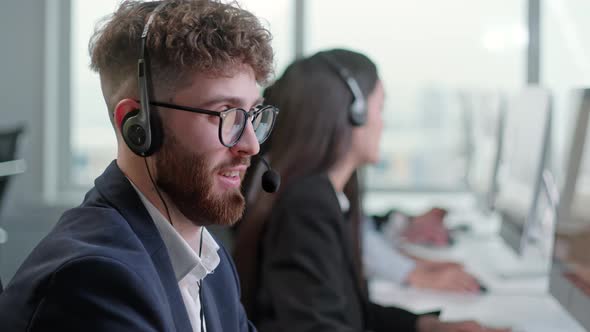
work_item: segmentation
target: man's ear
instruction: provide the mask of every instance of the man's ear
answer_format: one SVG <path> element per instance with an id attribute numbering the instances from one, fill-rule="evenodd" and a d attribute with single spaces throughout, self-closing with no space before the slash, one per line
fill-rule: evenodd
<path id="1" fill-rule="evenodd" d="M 127 98 L 119 101 L 115 107 L 113 117 L 114 115 L 114 124 L 120 133 L 122 127 L 123 121 L 128 114 L 132 112 L 140 109 L 140 104 L 136 100 Z"/>

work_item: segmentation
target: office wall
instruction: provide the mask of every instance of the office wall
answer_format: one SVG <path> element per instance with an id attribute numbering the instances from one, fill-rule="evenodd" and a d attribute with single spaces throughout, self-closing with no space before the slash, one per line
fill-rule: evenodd
<path id="1" fill-rule="evenodd" d="M 44 63 L 45 17 L 45 1 L 34 0 L 4 1 L 0 13 L 0 43 L 2 50 L 0 58 L 0 129 L 24 123 L 26 131 L 19 147 L 19 157 L 26 159 L 28 169 L 26 173 L 12 178 L 2 202 L 0 213 L 0 224 L 8 233 L 8 242 L 0 247 L 0 276 L 6 284 L 26 256 L 57 220 L 65 207 L 52 207 L 42 204 L 43 134 Z"/>

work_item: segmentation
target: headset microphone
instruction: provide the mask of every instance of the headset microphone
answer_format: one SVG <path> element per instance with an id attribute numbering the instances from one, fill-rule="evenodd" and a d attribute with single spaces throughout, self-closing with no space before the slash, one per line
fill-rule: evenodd
<path id="1" fill-rule="evenodd" d="M 258 155 L 258 159 L 264 164 L 267 169 L 263 174 L 261 178 L 262 189 L 268 193 L 275 193 L 279 189 L 281 180 L 280 175 L 272 169 L 266 160 L 262 157 Z"/>

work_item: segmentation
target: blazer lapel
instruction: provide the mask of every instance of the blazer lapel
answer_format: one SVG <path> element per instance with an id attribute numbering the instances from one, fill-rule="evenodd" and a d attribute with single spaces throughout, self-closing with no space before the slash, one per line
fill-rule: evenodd
<path id="1" fill-rule="evenodd" d="M 190 322 L 167 251 L 162 239 L 155 225 L 136 192 L 118 166 L 114 160 L 101 176 L 96 179 L 95 184 L 96 189 L 107 203 L 117 209 L 131 227 L 143 244 L 146 250 L 151 257 L 155 268 L 160 278 L 162 287 L 156 290 L 163 299 L 167 299 L 166 305 L 169 309 L 169 314 L 173 319 L 176 332 L 193 331 Z"/>

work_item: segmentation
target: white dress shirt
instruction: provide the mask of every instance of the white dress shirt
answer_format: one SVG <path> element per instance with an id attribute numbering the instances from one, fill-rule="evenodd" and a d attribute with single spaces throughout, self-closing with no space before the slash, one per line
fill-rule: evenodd
<path id="1" fill-rule="evenodd" d="M 367 278 L 382 279 L 392 281 L 399 284 L 405 284 L 409 275 L 414 269 L 416 264 L 413 260 L 403 255 L 381 234 L 377 230 L 372 220 L 368 217 L 363 217 L 366 219 L 362 221 L 362 242 L 361 240 L 363 266 L 365 274 Z M 350 202 L 343 192 L 338 192 L 337 197 L 342 211 L 347 212 L 350 208 Z"/>
<path id="2" fill-rule="evenodd" d="M 416 263 L 408 257 L 400 253 L 398 249 L 380 232 L 376 228 L 372 219 L 366 216 L 362 226 L 363 241 L 362 239 L 363 259 L 363 264 L 365 273 L 367 278 L 380 279 L 391 281 L 401 285 L 405 284 L 409 275 L 416 267 Z"/>
<path id="3" fill-rule="evenodd" d="M 213 273 L 220 261 L 218 253 L 219 246 L 204 226 L 200 228 L 203 232 L 201 257 L 193 248 L 199 248 L 199 243 L 193 243 L 192 247 L 171 224 L 167 219 L 130 181 L 154 222 L 166 246 L 185 306 L 194 332 L 206 332 L 206 326 L 204 321 L 203 324 L 205 331 L 201 331 L 201 324 L 200 315 L 201 305 L 199 297 L 199 284 L 208 274 Z"/>

